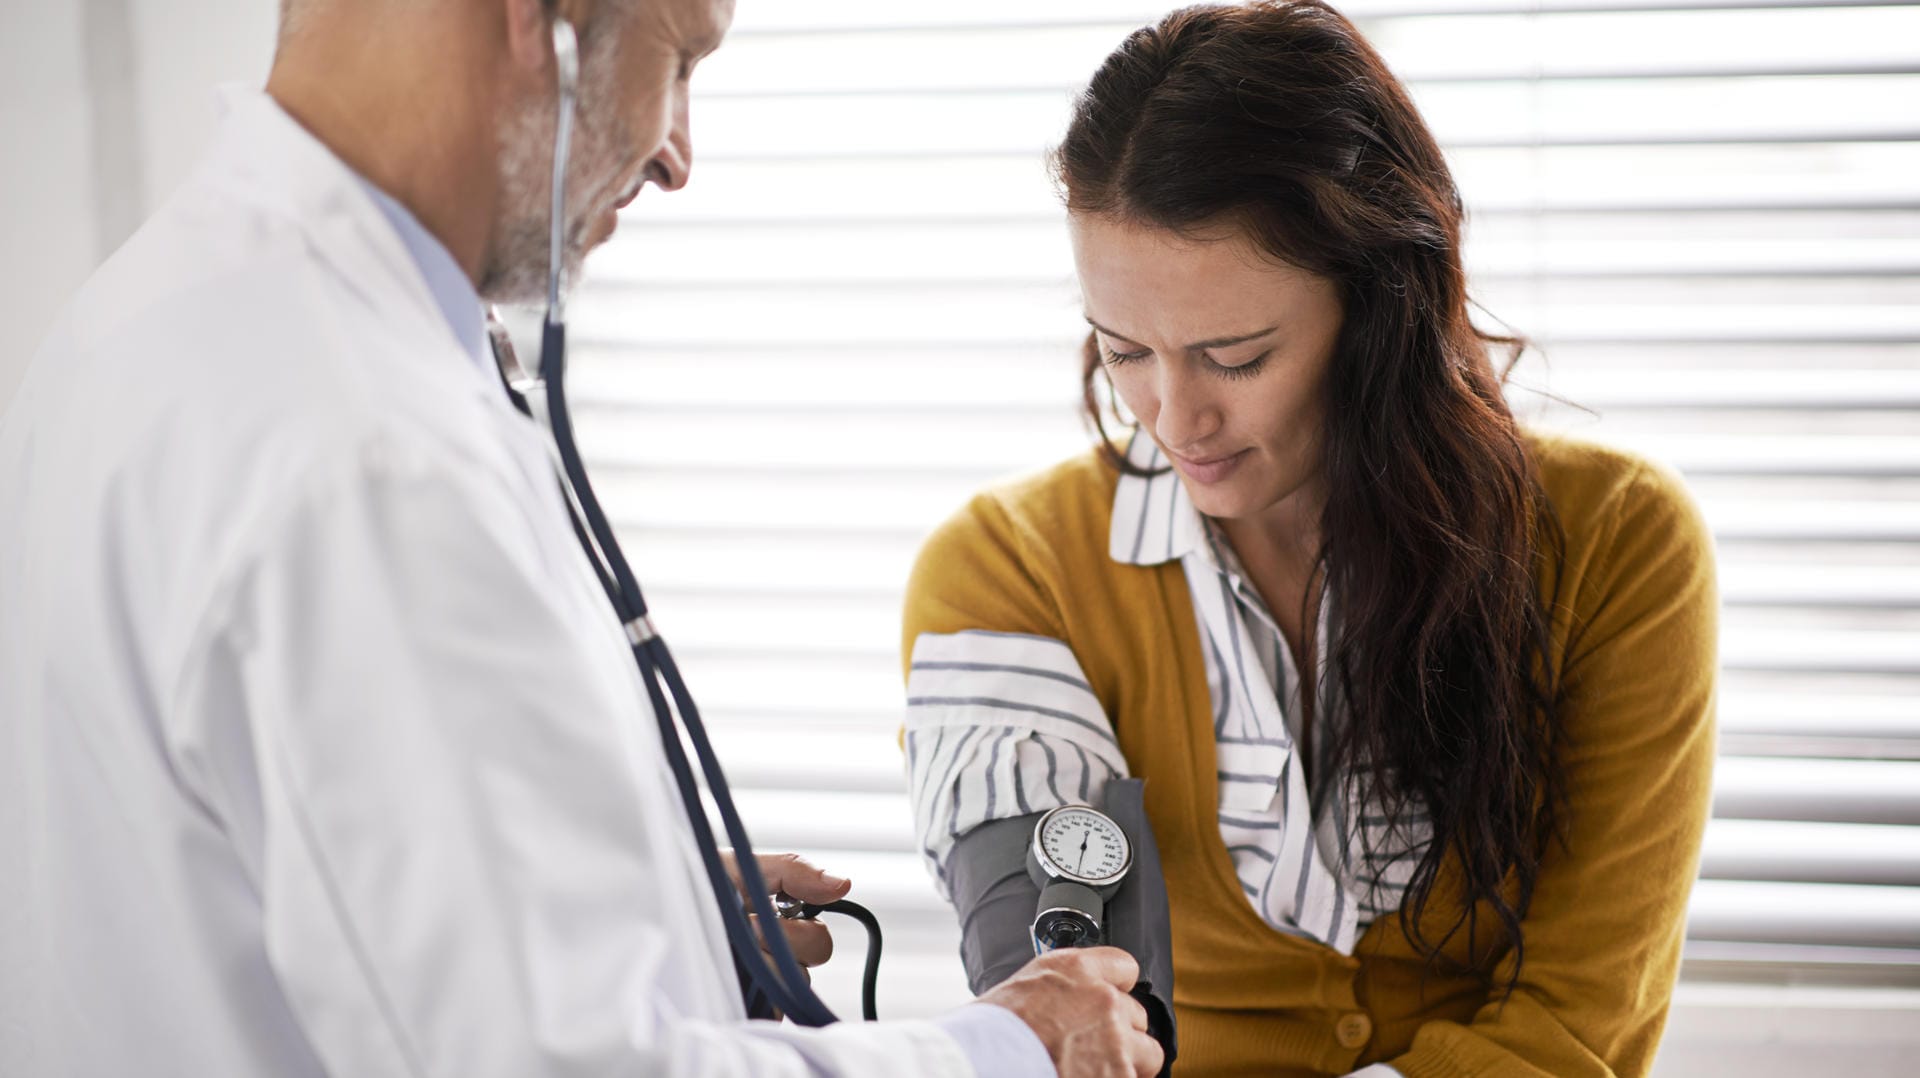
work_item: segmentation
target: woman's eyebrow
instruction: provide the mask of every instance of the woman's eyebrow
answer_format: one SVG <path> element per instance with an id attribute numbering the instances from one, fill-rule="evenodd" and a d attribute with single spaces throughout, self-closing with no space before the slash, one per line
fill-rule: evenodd
<path id="1" fill-rule="evenodd" d="M 1276 325 L 1262 330 L 1241 335 L 1209 339 L 1187 345 L 1187 350 L 1194 351 L 1224 347 L 1256 340 L 1276 332 L 1280 327 Z M 1088 316 L 1082 316 L 1091 327 L 1107 336 L 1132 343 L 1139 343 L 1137 339 L 1104 327 Z"/>

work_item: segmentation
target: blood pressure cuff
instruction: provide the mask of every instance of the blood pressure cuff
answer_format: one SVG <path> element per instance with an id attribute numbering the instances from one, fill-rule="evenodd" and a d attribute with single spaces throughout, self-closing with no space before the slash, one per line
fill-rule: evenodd
<path id="1" fill-rule="evenodd" d="M 1037 911 L 1039 890 L 1027 873 L 1026 858 L 1040 813 L 988 822 L 958 839 L 947 861 L 947 879 L 961 921 L 961 955 L 971 990 L 978 996 L 1011 976 L 1035 956 L 1030 929 Z M 1176 1054 L 1169 905 L 1157 847 L 1144 808 L 1142 779 L 1113 779 L 1104 786 L 1099 807 L 1127 833 L 1135 858 L 1117 892 L 1106 902 L 1104 921 L 1108 943 L 1129 952 L 1140 965 L 1140 980 L 1131 993 L 1147 1010 L 1150 1031 L 1166 1052 L 1162 1078 L 1168 1074 Z"/>

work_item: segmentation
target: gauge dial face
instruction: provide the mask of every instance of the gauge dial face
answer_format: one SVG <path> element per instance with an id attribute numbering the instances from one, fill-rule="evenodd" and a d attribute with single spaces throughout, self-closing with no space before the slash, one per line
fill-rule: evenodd
<path id="1" fill-rule="evenodd" d="M 1103 885 L 1118 880 L 1130 866 L 1131 852 L 1128 837 L 1110 818 L 1092 809 L 1075 805 L 1054 810 L 1042 819 L 1037 837 L 1041 860 L 1065 878 L 1095 885 Z"/>

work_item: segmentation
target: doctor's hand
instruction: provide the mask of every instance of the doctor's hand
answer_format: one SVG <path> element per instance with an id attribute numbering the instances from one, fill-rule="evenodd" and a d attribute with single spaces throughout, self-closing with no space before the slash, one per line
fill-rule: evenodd
<path id="1" fill-rule="evenodd" d="M 1138 964 L 1126 951 L 1111 947 L 1057 950 L 1037 957 L 978 1000 L 1006 1007 L 1028 1024 L 1046 1047 L 1061 1078 L 1153 1078 L 1162 1066 L 1164 1051 L 1148 1033 L 1147 1013 L 1128 993 L 1138 981 Z"/>
<path id="2" fill-rule="evenodd" d="M 823 905 L 846 897 L 852 885 L 850 880 L 829 875 L 794 854 L 757 855 L 756 860 L 767 887 L 774 893 L 782 892 L 806 902 Z M 782 920 L 781 925 L 797 961 L 804 967 L 818 966 L 827 962 L 833 953 L 833 941 L 828 927 L 816 920 Z M 725 867 L 737 890 L 743 887 L 733 852 L 723 851 Z M 761 940 L 763 952 L 767 950 L 763 927 L 754 915 L 752 921 Z"/>

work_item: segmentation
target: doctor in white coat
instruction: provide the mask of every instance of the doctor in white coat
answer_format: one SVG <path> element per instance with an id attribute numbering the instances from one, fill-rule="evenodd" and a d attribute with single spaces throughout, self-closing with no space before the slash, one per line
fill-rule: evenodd
<path id="1" fill-rule="evenodd" d="M 568 265 L 613 231 L 615 211 L 647 181 L 671 191 L 688 180 L 687 77 L 731 21 L 730 0 L 291 0 L 267 93 L 229 93 L 224 131 L 198 173 L 77 293 L 0 424 L 0 1075 L 429 1076 L 1152 1074 L 1160 1059 L 1128 988 L 1132 961 L 1112 949 L 1047 956 L 979 1002 L 930 1022 L 846 1023 L 815 1031 L 745 1018 L 734 966 L 621 631 L 572 536 L 540 430 L 510 407 L 484 353 L 481 300 L 526 301 L 543 292 L 555 83 L 550 20 L 567 16 L 583 42 L 579 129 L 569 170 Z M 849 886 L 793 859 L 768 858 L 769 885 L 824 901 Z M 824 961 L 830 944 L 817 924 L 789 933 L 803 960 Z"/>

